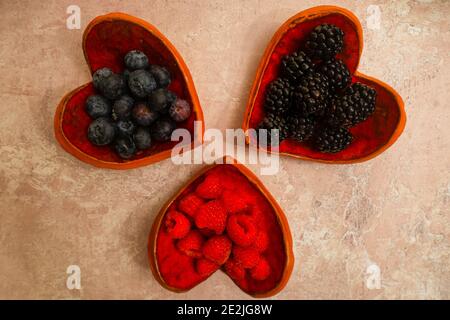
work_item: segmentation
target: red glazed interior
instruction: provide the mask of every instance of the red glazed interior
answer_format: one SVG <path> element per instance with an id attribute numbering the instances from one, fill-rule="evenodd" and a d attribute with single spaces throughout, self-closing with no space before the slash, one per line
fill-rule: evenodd
<path id="1" fill-rule="evenodd" d="M 352 82 L 358 81 L 369 85 L 375 88 L 378 94 L 377 98 L 376 111 L 369 119 L 350 129 L 355 138 L 351 145 L 343 151 L 333 154 L 321 153 L 313 150 L 305 143 L 301 143 L 290 140 L 283 141 L 280 145 L 279 152 L 302 156 L 315 159 L 334 161 L 342 161 L 358 159 L 372 153 L 388 142 L 397 127 L 400 115 L 395 98 L 386 88 L 380 85 L 378 81 L 374 82 L 355 73 L 359 62 L 360 54 L 360 41 L 356 26 L 348 17 L 338 13 L 331 13 L 327 15 L 306 21 L 301 21 L 286 31 L 274 48 L 261 79 L 260 87 L 255 98 L 249 121 L 249 128 L 256 128 L 265 115 L 263 107 L 265 96 L 265 87 L 278 76 L 278 69 L 282 57 L 304 47 L 304 43 L 308 34 L 317 26 L 324 23 L 334 24 L 344 31 L 344 50 L 337 57 L 343 60 L 353 75 Z"/>
<path id="2" fill-rule="evenodd" d="M 186 82 L 174 56 L 162 41 L 150 31 L 139 25 L 129 21 L 119 20 L 108 20 L 95 25 L 88 32 L 84 39 L 86 59 L 90 66 L 91 72 L 103 67 L 109 67 L 115 72 L 120 72 L 124 70 L 123 58 L 128 51 L 136 49 L 144 52 L 149 58 L 151 64 L 159 64 L 169 69 L 172 77 L 172 82 L 169 89 L 176 93 L 178 97 L 186 100 L 193 105 L 191 96 L 187 88 Z M 126 161 L 117 156 L 110 146 L 101 147 L 95 146 L 87 140 L 87 129 L 91 120 L 85 110 L 85 102 L 88 96 L 95 93 L 93 86 L 89 85 L 76 92 L 67 102 L 62 122 L 63 133 L 72 144 L 83 152 L 99 160 L 111 162 L 122 162 Z M 164 151 L 172 148 L 178 142 L 167 142 L 165 143 L 154 143 L 150 149 L 140 152 L 130 160 L 138 159 Z M 187 128 L 190 132 L 193 141 L 194 133 L 193 123 L 197 116 L 194 111 L 189 119 L 178 125 L 179 128 Z"/>
<path id="3" fill-rule="evenodd" d="M 199 184 L 204 180 L 207 175 L 218 175 L 223 179 L 233 184 L 235 193 L 241 195 L 254 207 L 258 208 L 262 213 L 261 218 L 257 221 L 259 229 L 265 231 L 269 238 L 269 247 L 263 254 L 269 263 L 272 271 L 269 277 L 262 281 L 258 281 L 251 278 L 248 273 L 242 281 L 236 283 L 241 289 L 250 294 L 265 292 L 272 290 L 280 283 L 286 263 L 287 259 L 283 236 L 275 211 L 263 194 L 237 169 L 231 165 L 219 165 L 214 167 L 198 178 L 191 184 L 176 198 L 166 212 L 168 212 L 177 206 L 178 200 L 187 194 L 192 193 Z M 156 257 L 159 273 L 166 284 L 170 287 L 180 290 L 188 290 L 207 278 L 201 276 L 196 272 L 195 265 L 195 259 L 187 256 L 180 252 L 176 247 L 176 240 L 172 239 L 165 230 L 164 226 L 161 225 L 157 235 L 156 246 Z"/>

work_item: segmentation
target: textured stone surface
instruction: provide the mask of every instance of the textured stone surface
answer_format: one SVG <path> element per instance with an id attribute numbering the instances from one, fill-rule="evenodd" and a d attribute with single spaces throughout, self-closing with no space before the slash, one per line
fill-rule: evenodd
<path id="1" fill-rule="evenodd" d="M 97 15 L 113 11 L 122 11 L 144 18 L 157 26 L 177 47 L 190 67 L 204 110 L 207 126 L 222 129 L 240 126 L 250 86 L 264 48 L 278 26 L 290 16 L 313 5 L 314 1 L 110 1 L 101 5 L 91 1 L 76 1 L 81 8 L 82 30 L 68 30 L 66 26 L 66 9 L 73 1 L 0 1 L 1 74 L 0 106 L 0 298 L 135 298 L 139 299 L 172 298 L 248 298 L 225 275 L 218 273 L 188 293 L 175 294 L 164 289 L 155 281 L 149 270 L 146 252 L 147 235 L 156 213 L 165 202 L 201 165 L 176 167 L 169 160 L 144 168 L 123 172 L 96 169 L 82 163 L 63 151 L 53 138 L 53 114 L 62 94 L 91 79 L 81 49 L 82 31 L 90 20 Z M 360 70 L 388 82 L 396 88 L 405 100 L 408 120 L 405 132 L 393 147 L 374 160 L 358 165 L 325 165 L 282 157 L 280 174 L 261 178 L 287 213 L 294 239 L 296 262 L 290 282 L 276 298 L 347 298 L 351 299 L 418 298 L 435 299 L 450 298 L 450 158 L 449 66 L 450 38 L 449 25 L 450 3 L 446 1 L 379 1 L 372 2 L 381 10 L 379 30 L 373 23 L 373 7 L 355 1 L 330 1 L 353 10 L 364 26 L 365 40 Z M 66 289 L 66 268 L 72 264 L 80 265 L 82 290 Z M 380 267 L 382 288 L 371 290 L 366 287 L 367 269 L 372 263 Z"/>

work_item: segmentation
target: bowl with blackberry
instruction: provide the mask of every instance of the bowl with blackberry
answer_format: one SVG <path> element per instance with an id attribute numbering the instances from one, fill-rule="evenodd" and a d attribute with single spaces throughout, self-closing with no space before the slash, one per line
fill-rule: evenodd
<path id="1" fill-rule="evenodd" d="M 387 84 L 377 79 L 363 74 L 357 70 L 362 52 L 363 42 L 362 28 L 357 17 L 348 10 L 333 6 L 319 6 L 301 12 L 287 20 L 277 31 L 268 45 L 259 65 L 250 93 L 244 117 L 243 128 L 247 133 L 246 142 L 271 152 L 308 160 L 329 163 L 356 163 L 371 159 L 382 153 L 396 141 L 403 131 L 406 120 L 403 100 L 397 92 Z"/>
<path id="2" fill-rule="evenodd" d="M 92 76 L 92 81 L 77 88 L 64 96 L 58 106 L 54 118 L 54 130 L 56 139 L 66 151 L 82 161 L 101 168 L 120 169 L 129 169 L 151 164 L 170 157 L 173 147 L 180 142 L 171 140 L 172 132 L 177 129 L 185 129 L 190 133 L 191 141 L 185 141 L 184 151 L 195 144 L 202 142 L 204 129 L 202 111 L 192 78 L 186 65 L 179 53 L 166 37 L 152 25 L 145 21 L 122 13 L 111 13 L 94 19 L 87 27 L 83 36 L 83 51 Z M 194 122 L 199 123 L 195 131 Z"/>

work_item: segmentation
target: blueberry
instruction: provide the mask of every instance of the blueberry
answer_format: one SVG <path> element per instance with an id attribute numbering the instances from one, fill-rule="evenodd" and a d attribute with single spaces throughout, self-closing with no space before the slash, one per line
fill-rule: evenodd
<path id="1" fill-rule="evenodd" d="M 144 98 L 150 94 L 156 87 L 156 82 L 152 75 L 148 71 L 144 70 L 137 70 L 130 73 L 128 81 L 128 85 L 131 92 L 136 96 L 140 98 Z"/>
<path id="2" fill-rule="evenodd" d="M 137 124 L 141 126 L 148 126 L 150 125 L 158 118 L 159 114 L 155 111 L 151 110 L 148 105 L 144 102 L 140 102 L 136 103 L 132 110 L 132 117 Z"/>
<path id="3" fill-rule="evenodd" d="M 157 65 L 151 65 L 149 68 L 149 72 L 152 74 L 155 79 L 157 83 L 158 87 L 167 87 L 171 82 L 171 76 L 168 70 L 165 68 L 161 66 Z"/>
<path id="4" fill-rule="evenodd" d="M 106 117 L 110 115 L 111 111 L 111 107 L 110 103 L 107 99 L 100 95 L 92 95 L 87 98 L 85 107 L 87 112 L 91 118 L 95 119 L 101 117 Z"/>
<path id="5" fill-rule="evenodd" d="M 152 92 L 149 97 L 149 104 L 153 110 L 163 113 L 167 113 L 172 104 L 174 103 L 176 99 L 176 95 L 172 92 L 166 89 L 160 88 Z"/>
<path id="6" fill-rule="evenodd" d="M 191 108 L 189 104 L 186 100 L 181 99 L 177 99 L 174 104 L 170 107 L 169 112 L 170 117 L 177 122 L 181 122 L 187 119 L 188 119 L 191 114 Z"/>
<path id="7" fill-rule="evenodd" d="M 126 69 L 125 69 L 122 74 L 123 77 L 125 82 L 128 83 L 129 76 L 131 72 L 130 70 Z"/>
<path id="8" fill-rule="evenodd" d="M 156 140 L 157 141 L 162 141 L 160 142 L 168 141 L 171 139 L 171 135 L 173 131 L 174 131 L 176 127 L 176 123 L 172 120 L 168 118 L 163 118 L 159 120 L 155 122 L 155 123 L 151 128 L 151 132 L 152 138 Z"/>
<path id="9" fill-rule="evenodd" d="M 151 136 L 150 132 L 147 128 L 141 127 L 137 129 L 133 135 L 133 139 L 135 143 L 135 144 L 139 150 L 143 150 L 148 149 L 151 145 Z"/>
<path id="10" fill-rule="evenodd" d="M 136 127 L 132 121 L 130 120 L 119 120 L 118 122 L 117 120 L 116 126 L 118 135 L 123 136 L 131 136 L 134 132 L 136 128 Z"/>
<path id="11" fill-rule="evenodd" d="M 113 118 L 116 120 L 122 120 L 127 119 L 130 117 L 132 108 L 133 108 L 134 103 L 134 99 L 128 95 L 124 95 L 114 102 L 112 109 Z"/>
<path id="12" fill-rule="evenodd" d="M 104 80 L 114 73 L 112 71 L 112 70 L 106 67 L 105 67 L 95 71 L 93 75 L 93 83 L 94 87 L 98 90 L 101 90 L 102 85 Z"/>
<path id="13" fill-rule="evenodd" d="M 95 145 L 99 146 L 103 146 L 109 144 L 114 140 L 115 134 L 115 129 L 114 125 L 110 122 L 108 118 L 100 117 L 102 118 L 98 118 L 91 122 L 88 129 L 88 140 Z"/>
<path id="14" fill-rule="evenodd" d="M 131 137 L 124 136 L 119 138 L 115 141 L 114 148 L 116 152 L 121 158 L 125 159 L 129 159 L 135 155 L 136 151 L 136 147 Z"/>
<path id="15" fill-rule="evenodd" d="M 111 100 L 113 100 L 117 99 L 122 95 L 124 94 L 126 87 L 126 85 L 122 76 L 117 74 L 111 74 L 111 75 L 103 80 L 100 90 L 105 97 Z"/>
<path id="16" fill-rule="evenodd" d="M 137 50 L 132 50 L 126 54 L 124 60 L 126 67 L 130 69 L 131 70 L 144 69 L 148 67 L 149 63 L 148 57 L 142 52 Z"/>

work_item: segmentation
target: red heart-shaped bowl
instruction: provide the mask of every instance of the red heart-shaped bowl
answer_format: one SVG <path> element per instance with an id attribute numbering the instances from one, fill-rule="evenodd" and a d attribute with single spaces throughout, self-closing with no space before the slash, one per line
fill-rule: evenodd
<path id="1" fill-rule="evenodd" d="M 354 139 L 348 148 L 340 152 L 332 154 L 322 153 L 311 149 L 306 144 L 293 141 L 288 139 L 281 142 L 278 151 L 270 151 L 306 160 L 330 163 L 355 163 L 365 161 L 373 158 L 380 154 L 393 144 L 402 133 L 405 126 L 406 118 L 403 100 L 394 89 L 381 81 L 358 72 L 357 70 L 363 46 L 362 28 L 357 17 L 347 10 L 339 7 L 331 6 L 319 6 L 301 12 L 292 17 L 283 24 L 275 34 L 267 47 L 257 70 L 256 77 L 251 90 L 244 118 L 243 127 L 244 131 L 256 128 L 264 116 L 263 104 L 267 85 L 277 77 L 279 65 L 282 57 L 294 51 L 305 42 L 307 36 L 315 26 L 325 23 L 333 24 L 344 30 L 344 50 L 337 57 L 343 60 L 352 75 L 352 82 L 361 82 L 374 88 L 377 92 L 376 112 L 365 121 L 350 129 Z M 253 137 L 248 133 L 246 143 L 256 144 Z"/>
<path id="2" fill-rule="evenodd" d="M 163 65 L 171 72 L 172 82 L 169 88 L 181 98 L 187 100 L 191 105 L 193 111 L 189 119 L 183 122 L 179 127 L 187 129 L 191 134 L 191 143 L 202 143 L 204 130 L 203 114 L 190 72 L 179 53 L 166 37 L 152 25 L 141 19 L 122 13 L 111 13 L 94 19 L 85 30 L 83 37 L 83 51 L 91 73 L 100 68 L 107 67 L 116 72 L 122 72 L 124 68 L 123 58 L 129 50 L 141 50 L 148 56 L 151 63 Z M 85 102 L 87 97 L 95 93 L 92 81 L 79 87 L 64 96 L 58 106 L 54 118 L 54 130 L 56 139 L 66 151 L 82 161 L 101 168 L 122 169 L 129 169 L 151 164 L 170 157 L 172 149 L 177 142 L 156 143 L 149 149 L 141 152 L 129 160 L 123 160 L 117 156 L 110 146 L 99 147 L 90 143 L 87 138 L 87 129 L 91 120 L 85 110 Z M 200 130 L 194 135 L 194 121 L 201 123 Z"/>
<path id="3" fill-rule="evenodd" d="M 240 289 L 254 297 L 266 297 L 274 295 L 284 288 L 291 274 L 294 260 L 292 249 L 292 239 L 287 220 L 282 210 L 273 197 L 258 178 L 247 168 L 243 165 L 230 158 L 225 158 L 223 164 L 216 164 L 206 168 L 193 177 L 160 211 L 154 222 L 149 236 L 148 249 L 148 255 L 151 269 L 155 277 L 162 286 L 174 292 L 184 292 L 189 290 L 205 280 L 217 270 L 221 269 L 227 273 Z M 261 242 L 265 242 L 265 250 L 259 250 L 261 259 L 268 263 L 270 272 L 266 279 L 254 278 L 253 269 L 248 269 L 242 274 L 233 269 L 227 269 L 228 263 L 234 261 L 236 266 L 240 263 L 235 256 L 235 247 L 240 247 L 233 241 L 233 248 L 225 264 L 218 264 L 207 274 L 199 273 L 199 260 L 208 258 L 205 248 L 206 244 L 198 245 L 196 257 L 191 256 L 180 250 L 180 241 L 185 241 L 184 246 L 191 232 L 203 233 L 205 244 L 213 235 L 204 232 L 208 229 L 198 229 L 197 219 L 202 204 L 219 201 L 227 210 L 227 226 L 222 235 L 228 236 L 233 239 L 230 233 L 229 224 L 232 216 L 247 215 L 251 218 L 258 233 L 262 233 L 266 241 L 256 241 L 250 248 L 261 247 Z M 179 238 L 173 237 L 168 228 L 168 218 L 171 211 L 184 216 L 183 220 L 190 219 L 190 232 Z M 223 188 L 223 192 L 218 198 L 205 200 L 199 190 L 212 181 L 219 182 Z M 185 200 L 193 196 L 201 201 L 198 207 L 194 207 L 192 199 L 189 206 Z M 219 218 L 213 218 L 210 222 L 215 223 Z M 239 209 L 240 205 L 246 209 Z M 218 217 L 216 211 L 213 216 Z"/>

